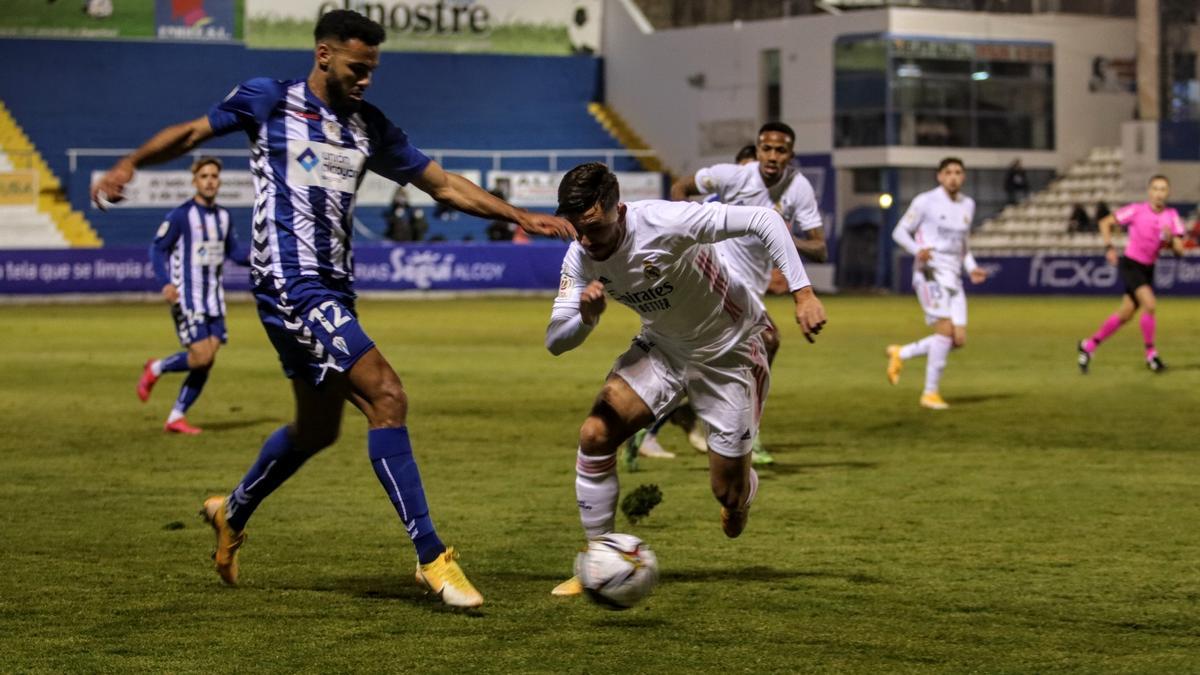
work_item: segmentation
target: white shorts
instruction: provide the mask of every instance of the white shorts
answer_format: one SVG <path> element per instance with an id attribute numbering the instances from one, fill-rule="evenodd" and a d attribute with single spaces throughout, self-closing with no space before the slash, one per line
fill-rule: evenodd
<path id="1" fill-rule="evenodd" d="M 708 445 L 711 450 L 725 457 L 736 458 L 750 453 L 753 439 L 757 433 L 770 382 L 770 374 L 763 337 L 761 331 L 723 356 L 704 363 L 688 362 L 666 353 L 641 336 L 635 339 L 629 350 L 617 359 L 611 372 L 621 377 L 647 405 L 657 418 L 673 410 L 686 394 L 697 414 L 709 426 Z"/>
<path id="2" fill-rule="evenodd" d="M 967 302 L 965 292 L 961 286 L 956 287 L 941 284 L 935 279 L 927 279 L 923 273 L 915 272 L 913 278 L 913 288 L 924 312 L 927 325 L 931 325 L 942 319 L 950 319 L 954 326 L 967 326 Z"/>

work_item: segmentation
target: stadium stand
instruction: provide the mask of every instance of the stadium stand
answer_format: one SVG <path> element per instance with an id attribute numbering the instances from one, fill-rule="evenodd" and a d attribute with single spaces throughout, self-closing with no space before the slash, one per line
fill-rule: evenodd
<path id="1" fill-rule="evenodd" d="M 237 45 L 190 45 L 185 51 L 176 45 L 151 43 L 9 39 L 0 42 L 0 57 L 22 65 L 23 77 L 0 79 L 0 95 L 44 159 L 51 174 L 60 180 L 72 207 L 86 214 L 106 245 L 145 243 L 161 215 L 144 209 L 122 209 L 103 214 L 89 207 L 86 194 L 92 171 L 108 167 L 114 156 L 80 157 L 73 168 L 67 156 L 69 148 L 128 149 L 159 128 L 203 113 L 239 82 L 254 76 L 302 77 L 310 70 L 312 55 L 307 51 L 253 50 Z M 625 149 L 589 111 L 589 104 L 602 101 L 602 70 L 599 58 L 435 54 L 385 52 L 369 96 L 423 148 L 482 150 Z M 546 170 L 546 157 L 505 158 L 502 168 L 509 170 Z M 460 218 L 455 229 L 441 233 L 452 240 L 473 232 L 479 240 L 485 222 Z M 491 158 L 445 158 L 448 169 L 493 169 Z M 244 137 L 232 136 L 210 142 L 214 148 L 245 148 Z M 635 160 L 625 157 L 614 162 L 620 170 L 642 170 Z M 250 210 L 234 209 L 234 217 L 244 234 Z M 360 209 L 362 218 L 377 218 L 376 209 Z M 431 219 L 431 234 L 438 234 L 439 222 Z M 231 160 L 227 167 L 242 168 L 241 160 Z M 571 157 L 573 163 L 602 157 Z"/>
<path id="2" fill-rule="evenodd" d="M 99 239 L 81 214 L 70 207 L 65 198 L 61 183 L 51 171 L 43 158 L 0 100 L 0 184 L 3 188 L 0 192 L 0 248 L 35 248 L 92 247 L 101 245 Z"/>
<path id="3" fill-rule="evenodd" d="M 1087 157 L 1073 164 L 1065 173 L 1046 188 L 1020 203 L 1006 207 L 995 217 L 984 222 L 971 238 L 972 250 L 993 253 L 1036 251 L 1070 254 L 1093 253 L 1103 247 L 1098 232 L 1069 232 L 1068 222 L 1075 204 L 1082 204 L 1094 223 L 1097 205 L 1102 202 L 1114 209 L 1125 202 L 1145 199 L 1142 192 L 1127 193 L 1122 188 L 1121 152 L 1119 148 L 1100 147 L 1092 150 Z M 1116 239 L 1121 239 L 1120 231 L 1115 231 Z"/>

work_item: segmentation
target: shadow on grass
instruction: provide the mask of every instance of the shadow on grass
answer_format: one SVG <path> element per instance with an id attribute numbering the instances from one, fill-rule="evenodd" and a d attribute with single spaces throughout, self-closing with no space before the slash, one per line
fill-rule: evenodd
<path id="1" fill-rule="evenodd" d="M 781 461 L 777 459 L 773 464 L 758 466 L 754 467 L 764 477 L 774 474 L 783 475 L 789 475 L 807 473 L 813 473 L 823 470 L 858 470 L 875 469 L 879 467 L 879 462 L 851 461 L 825 462 L 793 462 Z"/>
<path id="2" fill-rule="evenodd" d="M 1165 374 L 1168 374 L 1173 371 L 1185 371 L 1200 370 L 1200 363 L 1186 363 L 1184 364 L 1169 364 L 1166 369 Z"/>
<path id="3" fill-rule="evenodd" d="M 388 574 L 387 575 L 346 577 L 332 579 L 325 583 L 318 583 L 308 587 L 292 587 L 284 590 L 298 590 L 316 592 L 331 592 L 368 600 L 398 601 L 431 611 L 459 614 L 470 616 L 483 616 L 482 611 L 477 609 L 466 609 L 449 607 L 414 583 L 411 576 Z"/>
<path id="4" fill-rule="evenodd" d="M 996 392 L 998 393 L 957 396 L 950 397 L 950 405 L 968 405 L 993 401 L 1017 398 L 1018 394 L 1010 392 Z"/>
<path id="5" fill-rule="evenodd" d="M 651 607 L 634 607 L 626 611 L 613 611 L 600 618 L 591 621 L 592 626 L 598 628 L 608 628 L 613 627 L 622 629 L 635 628 L 653 629 L 667 626 L 668 622 L 664 618 L 646 616 L 638 610 L 649 610 L 652 606 L 653 601 L 651 598 Z"/>
<path id="6" fill-rule="evenodd" d="M 283 423 L 276 418 L 271 418 L 262 417 L 258 418 L 223 421 L 224 422 L 211 422 L 203 425 L 203 428 L 208 431 L 226 431 L 247 428 L 268 423 L 279 424 Z"/>
<path id="7" fill-rule="evenodd" d="M 719 581 L 742 582 L 761 582 L 791 580 L 803 578 L 823 578 L 838 579 L 861 584 L 879 584 L 886 583 L 883 578 L 857 573 L 840 573 L 782 569 L 763 566 L 752 566 L 740 568 L 721 568 L 673 570 L 662 573 L 663 581 L 686 582 L 706 582 Z"/>

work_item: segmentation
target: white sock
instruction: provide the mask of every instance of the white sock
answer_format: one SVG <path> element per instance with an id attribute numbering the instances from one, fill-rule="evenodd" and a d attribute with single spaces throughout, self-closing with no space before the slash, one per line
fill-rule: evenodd
<path id="1" fill-rule="evenodd" d="M 928 350 L 928 357 L 926 371 L 926 379 L 924 393 L 935 393 L 939 391 L 940 380 L 947 361 L 947 357 L 953 346 L 953 339 L 947 336 L 936 334 L 929 338 L 932 342 Z"/>
<path id="2" fill-rule="evenodd" d="M 752 467 L 749 473 L 749 492 L 744 504 L 743 508 L 749 508 L 752 504 L 756 496 L 759 483 L 758 475 Z"/>
<path id="3" fill-rule="evenodd" d="M 177 409 L 173 408 L 169 415 L 167 419 L 167 423 L 170 424 L 176 421 L 185 417 L 185 413 Z"/>
<path id="4" fill-rule="evenodd" d="M 585 455 L 582 450 L 578 450 L 576 472 L 576 492 L 581 522 L 589 539 L 613 532 L 615 523 L 615 512 L 619 491 L 619 483 L 616 471 L 616 453 L 604 456 Z"/>
<path id="5" fill-rule="evenodd" d="M 938 334 L 934 334 L 912 343 L 907 344 L 901 347 L 900 354 L 901 359 L 906 360 L 920 356 L 925 356 L 930 352 L 930 347 L 937 335 Z"/>
<path id="6" fill-rule="evenodd" d="M 150 367 L 152 373 L 156 378 L 162 375 L 162 359 L 157 359 L 152 362 Z"/>

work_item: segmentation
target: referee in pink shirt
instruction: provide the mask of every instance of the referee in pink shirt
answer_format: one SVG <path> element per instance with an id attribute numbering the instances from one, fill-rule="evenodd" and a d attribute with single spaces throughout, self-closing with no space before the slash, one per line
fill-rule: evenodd
<path id="1" fill-rule="evenodd" d="M 1156 299 L 1153 291 L 1154 267 L 1160 249 L 1168 241 L 1176 256 L 1182 256 L 1184 230 L 1181 219 L 1175 209 L 1166 207 L 1170 187 L 1168 179 L 1162 175 L 1155 175 L 1148 181 L 1148 201 L 1126 205 L 1098 222 L 1106 250 L 1105 255 L 1109 263 L 1117 266 L 1125 291 L 1119 309 L 1107 318 L 1093 335 L 1078 344 L 1078 365 L 1083 374 L 1087 373 L 1092 358 L 1098 346 L 1127 322 L 1141 309 L 1140 326 L 1144 340 L 1146 366 L 1153 372 L 1162 373 L 1166 368 L 1155 347 L 1156 317 Z M 1112 231 L 1114 222 L 1128 228 L 1128 242 L 1119 260 L 1112 242 Z"/>

